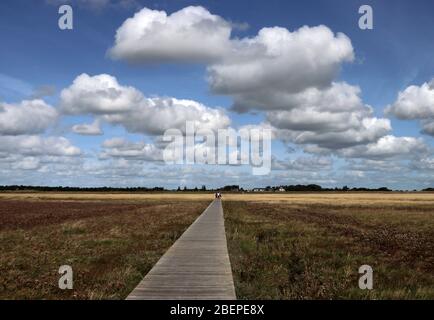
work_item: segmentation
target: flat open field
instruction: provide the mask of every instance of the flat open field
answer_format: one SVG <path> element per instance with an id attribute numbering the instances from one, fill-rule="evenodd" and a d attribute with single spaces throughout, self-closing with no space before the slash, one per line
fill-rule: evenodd
<path id="1" fill-rule="evenodd" d="M 391 205 L 395 203 L 407 205 L 418 204 L 434 204 L 434 193 L 402 193 L 396 192 L 374 193 L 351 192 L 341 193 L 330 192 L 312 193 L 302 193 L 298 192 L 290 193 L 259 193 L 223 193 L 223 199 L 227 201 L 283 202 L 300 203 L 329 203 L 342 202 L 370 204 L 375 203 Z M 175 200 L 184 201 L 199 200 L 210 201 L 213 197 L 212 193 L 193 192 L 139 193 L 124 193 L 120 192 L 116 193 L 64 192 L 0 192 L 0 200 L 4 199 L 27 200 L 120 200 L 128 201 L 153 200 Z"/>
<path id="2" fill-rule="evenodd" d="M 105 200 L 94 201 L 70 200 L 23 200 L 20 194 L 20 200 L 0 200 L 0 242 L 1 246 L 0 265 L 0 299 L 123 299 L 136 285 L 172 244 L 206 207 L 210 201 L 136 201 L 132 202 Z M 74 290 L 59 290 L 58 285 L 59 275 L 58 270 L 61 265 L 71 265 L 74 273 Z"/>
<path id="3" fill-rule="evenodd" d="M 240 299 L 311 299 L 350 298 L 360 299 L 410 298 L 421 299 L 434 298 L 434 193 L 251 193 L 247 194 L 222 194 L 229 251 L 237 294 Z M 0 240 L 2 251 L 0 258 L 0 299 L 32 298 L 65 299 L 75 298 L 90 299 L 123 299 L 128 294 L 169 247 L 207 206 L 213 198 L 213 194 L 199 193 L 0 193 Z M 363 264 L 371 265 L 374 271 L 374 291 L 360 290 L 358 286 L 358 268 Z M 74 272 L 74 290 L 60 290 L 57 285 L 59 277 L 58 267 L 65 264 L 72 265 Z"/>
<path id="4" fill-rule="evenodd" d="M 223 202 L 229 250 L 237 296 L 241 299 L 434 299 L 434 194 L 365 194 L 319 194 L 259 195 L 255 200 L 245 201 L 238 197 Z M 365 263 L 373 268 L 374 290 L 360 290 L 358 286 L 358 268 Z"/>

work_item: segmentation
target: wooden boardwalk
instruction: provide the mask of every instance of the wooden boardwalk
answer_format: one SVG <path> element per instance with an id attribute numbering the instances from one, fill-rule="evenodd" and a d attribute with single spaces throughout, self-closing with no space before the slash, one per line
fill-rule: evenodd
<path id="1" fill-rule="evenodd" d="M 230 262 L 228 254 L 222 205 L 220 200 L 216 198 L 208 207 L 161 258 L 126 299 L 129 300 L 174 300 L 178 299 L 193 300 L 204 300 L 219 299 L 232 300 L 236 299 Z"/>

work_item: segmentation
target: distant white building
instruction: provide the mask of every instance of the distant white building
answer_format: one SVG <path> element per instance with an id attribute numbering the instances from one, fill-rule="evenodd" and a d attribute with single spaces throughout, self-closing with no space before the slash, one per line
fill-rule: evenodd
<path id="1" fill-rule="evenodd" d="M 281 192 L 285 192 L 285 189 L 282 187 L 280 187 L 278 191 Z"/>
<path id="2" fill-rule="evenodd" d="M 265 188 L 253 188 L 252 191 L 255 192 L 264 192 L 265 190 Z"/>

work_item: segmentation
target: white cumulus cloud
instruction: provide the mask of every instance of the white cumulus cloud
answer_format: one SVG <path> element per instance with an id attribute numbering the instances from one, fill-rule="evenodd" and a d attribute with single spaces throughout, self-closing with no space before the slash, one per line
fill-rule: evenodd
<path id="1" fill-rule="evenodd" d="M 17 104 L 0 103 L 0 135 L 17 135 L 42 133 L 57 120 L 58 115 L 56 109 L 46 103 L 42 100 L 37 99 L 35 100 L 25 100 Z"/>
<path id="2" fill-rule="evenodd" d="M 129 111 L 136 105 L 142 101 L 144 97 L 141 92 L 134 88 L 129 86 L 121 86 L 115 77 L 107 74 L 103 74 L 92 76 L 84 73 L 76 77 L 70 86 L 62 90 L 60 95 L 61 101 L 60 105 L 63 112 L 67 114 L 100 114 L 121 113 Z"/>
<path id="3" fill-rule="evenodd" d="M 373 116 L 373 109 L 369 106 L 364 104 L 360 96 L 360 88 L 344 83 L 333 83 L 330 87 L 323 89 L 311 88 L 299 93 L 287 95 L 286 102 L 289 110 L 275 110 L 267 112 L 267 121 L 278 130 L 278 134 L 285 140 L 289 140 L 298 144 L 312 144 L 321 149 L 330 149 L 335 150 L 355 145 L 371 143 L 388 134 L 392 130 L 390 120 Z M 313 150 L 313 147 L 307 149 Z"/>
<path id="4" fill-rule="evenodd" d="M 77 147 L 71 144 L 69 140 L 63 137 L 56 137 L 52 136 L 48 137 L 43 137 L 35 135 L 22 135 L 18 136 L 0 136 L 0 153 L 4 152 L 10 154 L 16 154 L 28 156 L 43 156 L 47 155 L 54 156 L 77 156 L 81 154 L 81 150 Z"/>
<path id="5" fill-rule="evenodd" d="M 434 136 L 434 78 L 428 83 L 424 83 L 420 86 L 413 85 L 408 87 L 403 91 L 398 93 L 398 96 L 395 102 L 386 108 L 386 114 L 391 114 L 402 120 L 414 120 L 416 119 L 421 120 L 422 132 L 426 134 Z"/>
<path id="6" fill-rule="evenodd" d="M 353 47 L 348 37 L 341 33 L 335 34 L 326 26 L 309 27 L 305 26 L 293 32 L 279 27 L 261 29 L 256 37 L 243 39 L 235 41 L 233 53 L 222 61 L 208 67 L 210 85 L 214 92 L 234 96 L 234 109 L 241 111 L 256 109 L 288 109 L 285 99 L 286 95 L 303 91 L 311 87 L 321 88 L 329 86 L 337 74 L 342 63 L 353 60 Z"/>
<path id="7" fill-rule="evenodd" d="M 100 159 L 114 158 L 139 160 L 152 161 L 160 161 L 163 159 L 162 154 L 162 150 L 156 147 L 155 145 L 143 142 L 135 142 L 127 141 L 126 139 L 117 137 L 118 138 L 114 138 L 106 140 L 102 143 L 103 150 L 100 155 Z"/>
<path id="8" fill-rule="evenodd" d="M 322 25 L 313 27 L 305 26 L 293 31 L 280 27 L 262 28 L 255 37 L 231 38 L 231 33 L 234 25 L 219 16 L 211 14 L 206 8 L 189 6 L 169 15 L 165 12 L 144 8 L 125 21 L 117 31 L 114 45 L 110 50 L 110 54 L 113 58 L 122 59 L 132 62 L 202 62 L 208 65 L 208 77 L 211 88 L 214 92 L 234 96 L 234 108 L 240 111 L 254 109 L 287 108 L 280 99 L 289 93 L 299 92 L 311 87 L 328 87 L 344 62 L 352 61 L 354 57 L 353 47 L 349 38 L 342 33 L 335 34 L 326 26 Z"/>
<path id="9" fill-rule="evenodd" d="M 97 135 L 103 135 L 103 132 L 100 126 L 100 121 L 97 119 L 90 124 L 78 124 L 73 126 L 72 129 L 73 132 L 82 135 L 90 135 L 88 136 Z"/>
<path id="10" fill-rule="evenodd" d="M 376 142 L 361 146 L 357 146 L 352 148 L 348 148 L 340 151 L 340 154 L 345 157 L 356 158 L 363 158 L 380 159 L 398 157 L 412 158 L 413 157 L 419 157 L 429 151 L 427 146 L 421 138 L 407 137 L 399 137 L 388 135 L 381 138 Z"/>
<path id="11" fill-rule="evenodd" d="M 153 62 L 157 61 L 168 62 L 203 62 L 212 61 L 219 58 L 229 50 L 230 44 L 231 25 L 219 16 L 211 14 L 208 10 L 199 6 L 190 6 L 169 15 L 166 12 L 144 8 L 123 23 L 116 33 L 114 46 L 110 50 L 110 56 L 116 59 L 123 59 L 133 62 Z"/>
<path id="12" fill-rule="evenodd" d="M 127 131 L 134 133 L 140 133 L 156 135 L 161 134 L 166 130 L 175 128 L 184 131 L 186 121 L 194 121 L 196 128 L 213 130 L 226 127 L 230 124 L 230 120 L 223 109 L 210 108 L 196 101 L 169 97 L 146 97 L 137 89 L 119 84 L 115 77 L 105 74 L 93 76 L 82 74 L 75 79 L 70 87 L 64 89 L 61 93 L 61 108 L 65 114 L 91 114 L 99 116 L 107 122 L 124 126 Z"/>
<path id="13" fill-rule="evenodd" d="M 390 113 L 401 119 L 419 119 L 434 118 L 434 78 L 428 83 L 424 83 L 420 86 L 415 86 L 413 85 L 408 87 L 403 91 L 398 93 L 398 96 L 396 101 L 386 109 L 386 112 Z"/>

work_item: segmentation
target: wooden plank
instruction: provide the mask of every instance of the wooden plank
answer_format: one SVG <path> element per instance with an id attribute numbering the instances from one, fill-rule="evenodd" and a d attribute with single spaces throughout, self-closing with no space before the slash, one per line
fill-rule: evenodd
<path id="1" fill-rule="evenodd" d="M 222 205 L 220 199 L 215 199 L 208 207 L 171 247 L 160 259 L 128 297 L 127 300 L 155 300 L 159 299 L 168 300 L 184 299 L 189 300 L 232 300 L 236 299 L 230 262 L 228 254 Z"/>

